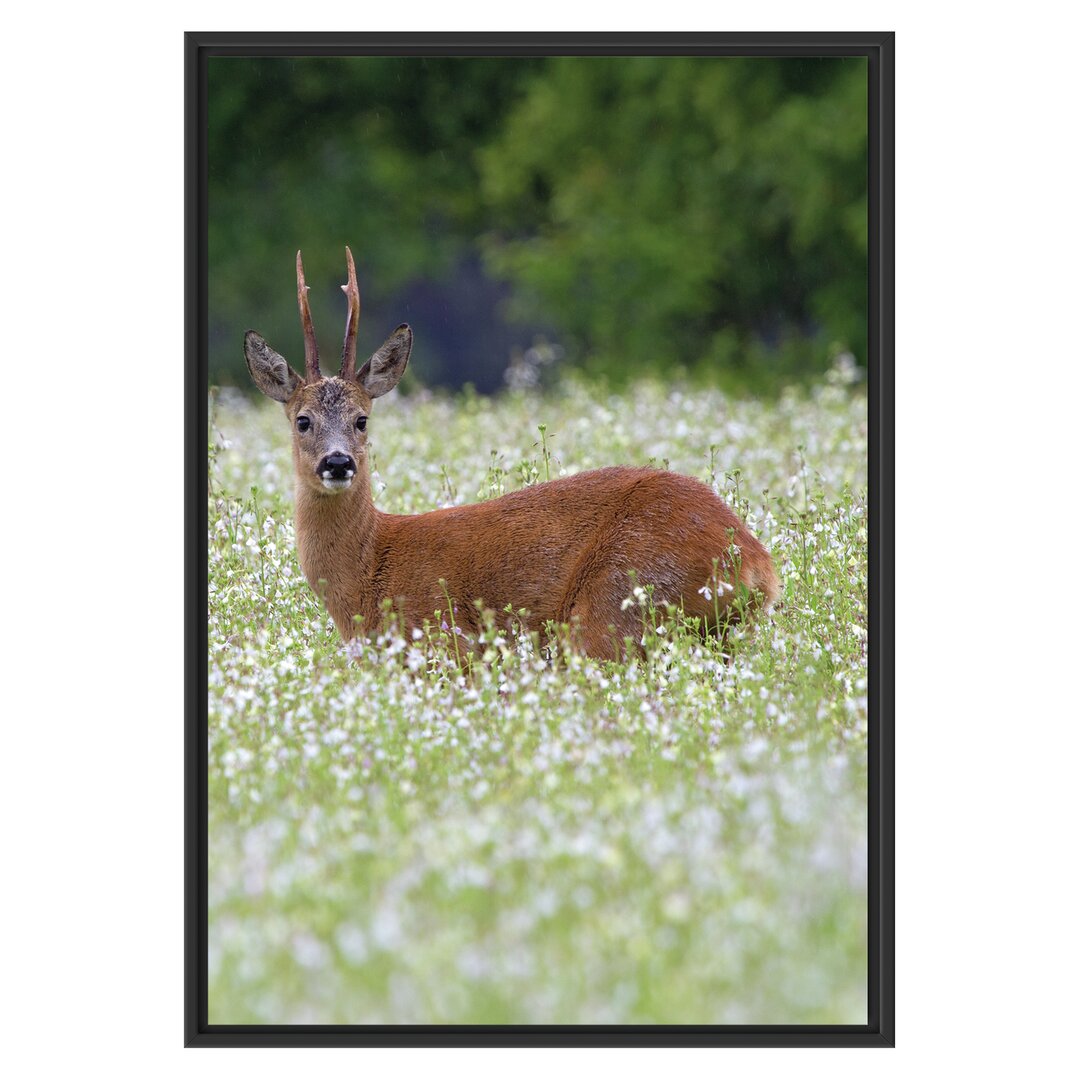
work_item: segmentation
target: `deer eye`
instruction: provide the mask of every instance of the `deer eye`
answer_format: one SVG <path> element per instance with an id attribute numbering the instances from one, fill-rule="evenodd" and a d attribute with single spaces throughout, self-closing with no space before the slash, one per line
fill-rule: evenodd
<path id="1" fill-rule="evenodd" d="M 310 427 L 311 420 L 306 416 L 299 416 L 296 421 L 297 427 L 300 432 L 306 432 Z"/>
<path id="2" fill-rule="evenodd" d="M 356 428 L 360 431 L 364 431 L 366 428 L 367 416 L 359 416 L 356 421 Z"/>

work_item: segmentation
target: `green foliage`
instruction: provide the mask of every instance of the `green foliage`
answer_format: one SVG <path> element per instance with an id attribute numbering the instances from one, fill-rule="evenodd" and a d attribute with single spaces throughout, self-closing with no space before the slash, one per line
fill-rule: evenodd
<path id="1" fill-rule="evenodd" d="M 256 322 L 267 339 L 286 345 L 299 339 L 293 295 L 295 251 L 303 248 L 315 325 L 321 331 L 323 356 L 334 355 L 345 313 L 335 283 L 344 279 L 343 245 L 350 243 L 356 256 L 365 313 L 360 335 L 374 348 L 403 315 L 387 310 L 387 298 L 416 277 L 444 277 L 455 265 L 481 221 L 471 150 L 491 135 L 500 111 L 531 64 L 479 59 L 467 61 L 433 58 L 368 57 L 364 58 L 213 58 L 209 65 L 209 267 L 211 379 L 247 385 L 239 345 L 243 330 Z M 425 345 L 422 335 L 417 350 L 422 370 Z"/>
<path id="2" fill-rule="evenodd" d="M 823 368 L 841 350 L 866 355 L 866 62 L 849 59 L 639 57 L 471 58 L 215 58 L 209 64 L 209 268 L 211 380 L 247 384 L 238 342 L 252 324 L 285 352 L 299 337 L 292 299 L 294 251 L 304 248 L 313 310 L 327 356 L 337 349 L 343 245 L 348 241 L 357 256 L 365 313 L 360 332 L 372 347 L 402 318 L 417 325 L 416 370 L 431 381 L 495 385 L 515 346 L 525 348 L 542 328 L 564 349 L 567 363 L 620 380 L 639 371 L 706 370 L 760 386 Z"/>
<path id="3" fill-rule="evenodd" d="M 613 375 L 646 367 L 781 364 L 822 366 L 830 345 L 866 355 L 866 71 L 863 62 L 637 57 L 555 60 L 533 79 L 528 93 L 506 120 L 497 142 L 482 151 L 484 193 L 501 230 L 486 241 L 491 265 L 525 287 L 529 313 L 558 312 L 560 325 L 596 368 Z"/>

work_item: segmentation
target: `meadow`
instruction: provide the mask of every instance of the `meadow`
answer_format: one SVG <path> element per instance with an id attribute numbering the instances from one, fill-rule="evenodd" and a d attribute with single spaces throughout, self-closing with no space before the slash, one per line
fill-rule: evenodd
<path id="1" fill-rule="evenodd" d="M 600 663 L 491 627 L 465 658 L 443 627 L 345 645 L 299 571 L 291 515 L 289 432 L 280 406 L 225 390 L 210 401 L 209 530 L 209 1019 L 211 1023 L 388 1024 L 464 1023 L 675 1024 L 867 1023 L 867 438 L 865 390 L 850 366 L 839 364 L 818 385 L 759 401 L 645 381 L 617 394 L 571 378 L 552 391 L 509 390 L 496 397 L 397 392 L 377 402 L 370 424 L 375 502 L 383 511 L 410 513 L 489 498 L 527 484 L 603 465 L 650 463 L 702 478 L 739 510 L 773 554 L 784 587 L 780 605 L 767 620 L 721 645 L 688 632 L 675 613 L 654 610 L 644 592 L 626 598 L 641 611 L 644 654 L 621 663 Z"/>

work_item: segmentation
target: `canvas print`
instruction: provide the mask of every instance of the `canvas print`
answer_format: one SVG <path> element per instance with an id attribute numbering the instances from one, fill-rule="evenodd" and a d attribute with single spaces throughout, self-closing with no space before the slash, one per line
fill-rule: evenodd
<path id="1" fill-rule="evenodd" d="M 216 56 L 207 65 L 208 642 L 206 995 L 210 1025 L 866 1025 L 868 1021 L 868 59 L 848 56 Z"/>

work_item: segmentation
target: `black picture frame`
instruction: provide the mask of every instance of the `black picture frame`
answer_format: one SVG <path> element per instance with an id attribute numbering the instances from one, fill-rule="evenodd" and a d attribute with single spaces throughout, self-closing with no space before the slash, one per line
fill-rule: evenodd
<path id="1" fill-rule="evenodd" d="M 625 33 L 625 34 L 487 33 L 191 33 L 185 35 L 185 1046 L 894 1046 L 894 33 Z M 869 590 L 868 709 L 869 709 L 868 1023 L 863 1026 L 211 1026 L 207 1021 L 207 505 L 205 495 L 205 454 L 207 445 L 207 61 L 214 56 L 457 55 L 653 55 L 864 56 L 869 61 Z"/>

